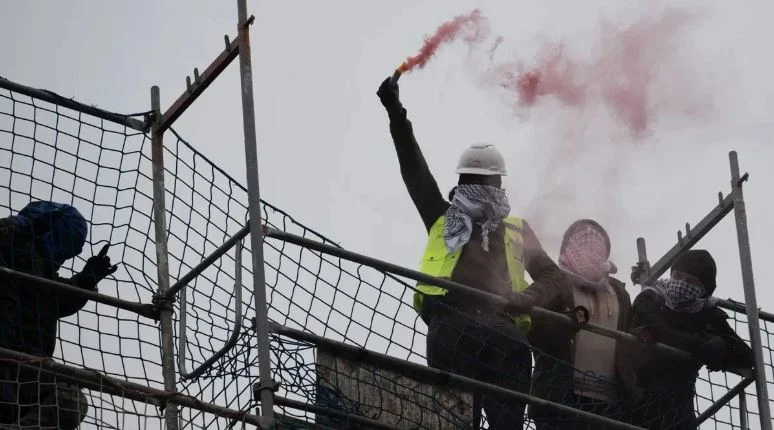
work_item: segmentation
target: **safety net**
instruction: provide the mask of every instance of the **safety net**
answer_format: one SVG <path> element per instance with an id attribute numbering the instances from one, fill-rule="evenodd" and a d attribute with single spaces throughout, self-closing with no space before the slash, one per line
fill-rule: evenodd
<path id="1" fill-rule="evenodd" d="M 497 389 L 518 390 L 599 415 L 622 420 L 631 419 L 632 409 L 607 400 L 580 398 L 567 381 L 579 381 L 576 370 L 550 352 L 531 347 L 498 316 L 478 322 L 481 330 L 460 334 L 453 309 L 445 309 L 429 328 L 411 306 L 414 282 L 375 268 L 267 237 L 264 250 L 269 316 L 275 330 L 271 337 L 272 376 L 278 384 L 276 406 L 278 428 L 470 428 L 483 407 L 482 428 L 496 428 L 495 418 L 502 423 L 521 419 L 525 403 Z M 137 303 L 153 304 L 157 286 L 151 142 L 146 132 L 7 89 L 0 89 L 0 217 L 15 216 L 32 201 L 51 201 L 73 205 L 86 219 L 88 231 L 82 253 L 63 263 L 57 275 L 66 280 L 78 274 L 88 259 L 109 243 L 108 256 L 119 269 L 98 283 L 99 293 Z M 254 389 L 258 381 L 251 245 L 247 239 L 210 264 L 181 290 L 174 305 L 178 390 L 197 399 L 239 411 L 255 413 L 258 404 Z M 164 159 L 170 278 L 173 285 L 246 225 L 248 197 L 245 187 L 195 149 L 173 129 L 165 135 Z M 163 390 L 159 325 L 156 321 L 109 305 L 89 301 L 70 316 L 51 316 L 38 309 L 25 309 L 39 313 L 37 333 L 52 320 L 59 320 L 53 357 L 61 363 Z M 4 359 L 0 377 L 1 403 L 22 415 L 32 413 L 43 417 L 50 398 L 81 422 L 81 428 L 161 428 L 163 412 L 156 406 L 122 396 L 120 389 L 106 390 L 57 377 L 31 364 Z M 740 417 L 753 424 L 758 418 L 754 384 L 747 386 L 743 415 L 737 395 L 704 419 L 702 414 L 743 380 L 738 374 L 701 371 L 692 402 L 704 428 L 741 428 Z M 275 229 L 334 246 L 339 245 L 272 205 L 261 202 L 262 222 Z M 241 428 L 241 421 L 180 407 L 181 428 Z M 676 426 L 684 415 L 672 393 L 666 393 L 656 402 L 644 405 L 647 414 L 660 417 L 675 415 Z M 489 384 L 475 389 L 427 368 L 428 359 L 439 369 L 460 369 L 470 363 L 463 375 Z M 530 408 L 528 416 L 555 420 L 545 425 L 580 425 L 581 417 Z M 617 399 L 623 387 L 587 373 L 581 379 Z M 771 323 L 761 321 L 767 373 L 772 374 Z M 748 331 L 745 314 L 729 311 L 733 328 L 747 341 Z M 427 346 L 428 332 L 435 339 L 431 352 Z M 533 420 L 525 418 L 525 428 L 536 428 Z"/>

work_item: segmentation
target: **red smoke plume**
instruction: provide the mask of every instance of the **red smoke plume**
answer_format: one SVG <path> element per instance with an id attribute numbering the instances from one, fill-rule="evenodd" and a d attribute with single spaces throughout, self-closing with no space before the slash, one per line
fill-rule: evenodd
<path id="1" fill-rule="evenodd" d="M 690 18 L 687 14 L 676 11 L 667 11 L 658 17 L 643 19 L 623 30 L 603 24 L 601 37 L 591 56 L 583 57 L 573 56 L 562 43 L 545 46 L 536 60 L 529 65 L 522 58 L 499 64 L 493 64 L 483 74 L 484 82 L 506 90 L 508 95 L 515 98 L 515 105 L 527 109 L 550 97 L 567 107 L 582 108 L 588 104 L 601 103 L 637 137 L 646 134 L 656 114 L 654 92 L 661 96 L 669 89 L 657 88 L 665 82 L 657 82 L 658 73 L 674 59 L 674 39 Z M 398 68 L 403 73 L 416 67 L 423 68 L 442 44 L 451 42 L 460 37 L 473 48 L 486 49 L 482 44 L 490 35 L 486 18 L 476 9 L 468 14 L 459 16 L 441 25 L 432 36 L 428 37 L 418 54 L 409 58 Z M 504 40 L 497 35 L 494 42 L 485 52 L 491 63 L 495 52 Z M 684 103 L 675 97 L 668 101 L 673 104 Z"/>
<path id="2" fill-rule="evenodd" d="M 488 35 L 488 29 L 485 18 L 481 16 L 480 10 L 476 9 L 465 15 L 458 16 L 440 25 L 433 35 L 426 38 L 424 44 L 416 55 L 407 58 L 398 68 L 403 73 L 407 72 L 417 67 L 422 69 L 435 53 L 441 44 L 449 43 L 455 40 L 460 36 L 464 36 L 465 43 L 472 44 L 484 40 Z"/>
<path id="3" fill-rule="evenodd" d="M 517 99 L 520 106 L 532 106 L 551 96 L 565 106 L 580 107 L 588 103 L 602 103 L 637 136 L 647 132 L 655 114 L 653 97 L 659 90 L 658 73 L 674 59 L 674 39 L 690 18 L 687 14 L 674 11 L 668 11 L 657 18 L 643 19 L 629 27 L 621 30 L 603 24 L 601 37 L 590 58 L 572 57 L 561 43 L 544 47 L 535 65 L 526 68 L 522 63 L 503 64 L 492 68 L 487 74 L 486 80 L 509 90 Z"/>

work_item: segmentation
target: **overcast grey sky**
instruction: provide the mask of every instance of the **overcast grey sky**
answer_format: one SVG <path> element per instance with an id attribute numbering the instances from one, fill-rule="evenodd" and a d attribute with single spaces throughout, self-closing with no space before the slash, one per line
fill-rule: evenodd
<path id="1" fill-rule="evenodd" d="M 561 234 L 571 221 L 585 216 L 600 220 L 613 239 L 613 258 L 628 281 L 629 266 L 636 261 L 635 237 L 646 237 L 651 263 L 676 242 L 676 230 L 703 217 L 717 202 L 716 192 L 729 190 L 728 150 L 738 150 L 742 170 L 751 172 L 745 189 L 759 305 L 772 311 L 774 274 L 767 267 L 774 254 L 774 218 L 770 217 L 774 127 L 771 119 L 774 65 L 768 52 L 774 33 L 769 21 L 774 5 L 764 1 L 733 2 L 719 1 L 669 2 L 696 15 L 670 43 L 675 57 L 656 69 L 660 77 L 653 90 L 660 105 L 648 138 L 633 140 L 597 105 L 583 111 L 566 108 L 549 100 L 521 117 L 515 115 L 504 97 L 479 83 L 481 65 L 467 63 L 468 51 L 461 43 L 442 48 L 435 62 L 401 79 L 401 94 L 428 162 L 444 192 L 455 183 L 453 171 L 460 150 L 477 140 L 495 143 L 504 153 L 511 173 L 505 182 L 515 215 L 525 215 L 552 256 L 556 255 Z M 657 16 L 668 2 L 596 1 L 487 2 L 483 1 L 395 1 L 387 2 L 249 2 L 249 9 L 257 18 L 251 30 L 262 197 L 353 250 L 414 268 L 427 236 L 402 184 L 383 109 L 374 94 L 380 82 L 406 56 L 415 53 L 424 35 L 449 18 L 479 6 L 505 41 L 498 56 L 530 61 L 543 43 L 563 41 L 581 59 L 593 56 L 601 19 L 623 27 L 645 16 Z M 198 66 L 201 71 L 224 47 L 222 35 L 235 36 L 236 2 L 195 0 L 63 1 L 0 1 L 0 76 L 123 113 L 149 110 L 149 86 L 159 84 L 165 108 L 185 89 L 185 76 Z M 238 73 L 235 63 L 175 125 L 192 144 L 240 181 L 245 178 Z M 717 296 L 743 299 L 733 217 L 729 217 L 699 244 L 714 253 L 719 265 Z M 702 115 L 687 115 L 681 101 L 705 103 Z"/>
<path id="2" fill-rule="evenodd" d="M 613 236 L 615 260 L 624 271 L 635 259 L 635 237 L 646 236 L 652 261 L 675 242 L 676 230 L 686 222 L 696 222 L 715 204 L 717 190 L 728 190 L 727 151 L 738 149 L 742 168 L 751 172 L 747 195 L 756 279 L 763 306 L 772 297 L 767 288 L 773 276 L 762 269 L 772 252 L 769 240 L 774 232 L 774 221 L 765 214 L 770 205 L 766 191 L 774 176 L 769 168 L 774 150 L 769 146 L 774 126 L 768 117 L 774 65 L 764 47 L 774 34 L 764 20 L 773 10 L 767 2 L 746 2 L 743 7 L 720 2 L 682 2 L 684 9 L 703 12 L 703 18 L 685 27 L 677 43 L 679 60 L 693 68 L 672 85 L 678 88 L 700 80 L 715 106 L 711 116 L 685 119 L 669 110 L 655 120 L 652 137 L 636 142 L 607 129 L 605 118 L 586 112 L 583 120 L 588 126 L 574 149 L 586 154 L 550 168 L 558 148 L 568 145 L 560 123 L 577 121 L 578 112 L 545 102 L 526 119 L 518 119 L 500 98 L 476 82 L 476 74 L 466 65 L 467 49 L 459 43 L 442 50 L 428 67 L 401 79 L 401 93 L 420 142 L 442 189 L 452 187 L 457 154 L 472 141 L 486 140 L 497 144 L 505 154 L 512 173 L 506 181 L 514 212 L 531 218 L 548 251 L 555 255 L 562 230 L 576 217 L 593 217 L 602 221 Z M 252 31 L 262 196 L 338 240 L 346 247 L 414 267 L 425 240 L 423 228 L 400 179 L 384 113 L 374 93 L 380 81 L 442 21 L 478 6 L 492 21 L 492 29 L 506 39 L 500 54 L 531 60 L 543 41 L 565 41 L 582 52 L 594 42 L 602 17 L 624 26 L 663 9 L 663 2 L 649 2 L 647 10 L 638 2 L 584 1 L 582 8 L 570 2 L 464 2 L 385 2 L 249 2 L 256 19 Z M 148 110 L 149 86 L 160 85 L 163 106 L 167 106 L 183 91 L 185 75 L 208 64 L 223 48 L 222 34 L 234 36 L 235 6 L 230 2 L 184 1 L 151 2 L 35 1 L 0 3 L 0 31 L 5 41 L 0 50 L 4 63 L 1 76 L 119 112 Z M 244 175 L 238 69 L 233 66 L 179 122 L 176 127 L 199 149 L 240 180 Z M 713 251 L 720 263 L 718 295 L 742 299 L 733 222 L 724 222 L 700 245 Z M 610 187 L 603 186 L 596 171 L 609 178 L 611 165 L 619 165 Z M 549 198 L 563 192 L 579 196 L 572 200 Z"/>

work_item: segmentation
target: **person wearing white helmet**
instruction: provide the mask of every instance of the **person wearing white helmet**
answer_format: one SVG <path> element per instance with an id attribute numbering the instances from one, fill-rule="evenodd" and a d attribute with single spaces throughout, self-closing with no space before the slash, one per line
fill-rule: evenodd
<path id="1" fill-rule="evenodd" d="M 510 206 L 502 185 L 502 176 L 507 174 L 504 158 L 492 144 L 475 144 L 463 152 L 456 169 L 460 179 L 449 195 L 449 201 L 445 200 L 422 154 L 399 98 L 398 84 L 387 78 L 376 92 L 389 115 L 391 133 L 397 153 L 403 180 L 428 232 L 428 242 L 420 264 L 420 272 L 447 279 L 508 298 L 509 305 L 504 308 L 457 291 L 451 292 L 434 285 L 418 284 L 413 303 L 415 309 L 428 325 L 427 344 L 427 361 L 430 366 L 524 392 L 529 389 L 531 366 L 530 348 L 525 334 L 531 328 L 530 307 L 552 301 L 563 284 L 562 272 L 543 250 L 533 231 L 523 219 L 509 216 Z M 481 406 L 486 413 L 489 430 L 522 428 L 525 403 L 489 396 L 474 399 L 475 420 L 479 419 Z M 535 282 L 529 285 L 525 279 L 525 270 Z"/>

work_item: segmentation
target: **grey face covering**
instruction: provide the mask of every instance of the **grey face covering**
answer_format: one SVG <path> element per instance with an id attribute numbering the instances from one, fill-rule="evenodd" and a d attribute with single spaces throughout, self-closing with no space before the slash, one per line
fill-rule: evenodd
<path id="1" fill-rule="evenodd" d="M 444 241 L 450 253 L 459 249 L 469 241 L 472 233 L 474 223 L 480 225 L 482 232 L 482 243 L 484 250 L 489 251 L 489 234 L 497 228 L 499 224 L 511 211 L 504 189 L 486 185 L 474 184 L 463 184 L 456 188 L 452 202 L 445 215 Z"/>

